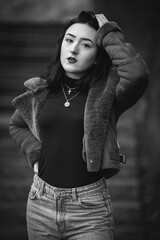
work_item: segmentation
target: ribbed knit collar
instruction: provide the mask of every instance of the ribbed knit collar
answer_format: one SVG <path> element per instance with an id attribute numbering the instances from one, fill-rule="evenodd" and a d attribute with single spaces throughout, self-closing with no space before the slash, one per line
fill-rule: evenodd
<path id="1" fill-rule="evenodd" d="M 63 83 L 66 83 L 68 87 L 72 88 L 80 86 L 79 85 L 79 80 L 81 79 L 76 79 L 68 77 L 69 76 L 64 75 L 63 78 Z"/>

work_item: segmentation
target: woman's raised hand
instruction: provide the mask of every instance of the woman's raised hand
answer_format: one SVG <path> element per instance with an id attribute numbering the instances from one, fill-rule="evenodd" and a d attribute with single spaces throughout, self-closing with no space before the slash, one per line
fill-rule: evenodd
<path id="1" fill-rule="evenodd" d="M 95 14 L 96 18 L 98 22 L 99 26 L 100 27 L 109 21 L 107 19 L 104 15 L 105 14 Z"/>

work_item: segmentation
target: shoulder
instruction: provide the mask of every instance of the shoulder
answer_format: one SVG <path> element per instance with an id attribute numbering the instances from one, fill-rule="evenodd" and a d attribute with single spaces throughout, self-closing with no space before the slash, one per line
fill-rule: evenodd
<path id="1" fill-rule="evenodd" d="M 18 96 L 12 100 L 12 105 L 17 108 L 22 107 L 20 106 L 24 107 L 24 103 L 25 101 L 25 106 L 30 105 L 28 104 L 32 103 L 33 95 L 41 90 L 43 90 L 47 89 L 48 83 L 49 82 L 45 79 L 38 77 L 34 77 L 29 79 L 24 82 L 24 85 L 27 89 L 28 90 Z M 44 94 L 44 96 L 46 95 L 41 92 L 42 95 L 41 96 L 43 97 Z M 46 93 L 46 91 L 44 92 L 45 93 Z"/>
<path id="2" fill-rule="evenodd" d="M 34 77 L 32 78 L 31 78 L 25 81 L 24 84 L 25 87 L 30 90 L 35 90 L 42 87 L 43 88 L 44 86 L 44 88 L 48 86 L 48 81 L 45 79 L 38 77 Z"/>
<path id="3" fill-rule="evenodd" d="M 47 88 L 48 84 L 48 81 L 45 79 L 38 77 L 34 77 L 29 79 L 24 82 L 24 86 L 28 89 L 25 92 L 19 95 L 15 98 L 12 101 L 13 106 L 17 107 L 20 102 L 23 101 L 27 102 L 31 100 L 33 96 L 33 93 L 36 93 L 43 89 Z"/>

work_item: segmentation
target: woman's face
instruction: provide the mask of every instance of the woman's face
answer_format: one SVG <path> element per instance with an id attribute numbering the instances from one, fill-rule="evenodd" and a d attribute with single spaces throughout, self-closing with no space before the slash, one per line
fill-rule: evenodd
<path id="1" fill-rule="evenodd" d="M 96 44 L 96 30 L 88 25 L 87 24 L 79 23 L 75 23 L 68 28 L 64 36 L 61 47 L 60 59 L 61 63 L 66 75 L 72 78 L 78 79 L 83 76 L 88 69 L 95 63 L 97 54 L 98 48 Z"/>

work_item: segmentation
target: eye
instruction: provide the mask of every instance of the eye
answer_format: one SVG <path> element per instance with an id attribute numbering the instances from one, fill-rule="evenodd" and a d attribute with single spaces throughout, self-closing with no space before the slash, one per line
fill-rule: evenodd
<path id="1" fill-rule="evenodd" d="M 81 45 L 84 46 L 86 48 L 90 48 L 92 46 L 88 45 L 90 44 L 84 43 Z"/>
<path id="2" fill-rule="evenodd" d="M 82 43 L 82 46 L 86 48 L 90 48 L 91 46 L 90 45 L 86 43 Z"/>
<path id="3" fill-rule="evenodd" d="M 72 43 L 74 41 L 72 39 L 68 38 L 66 38 L 65 41 L 69 43 Z"/>

